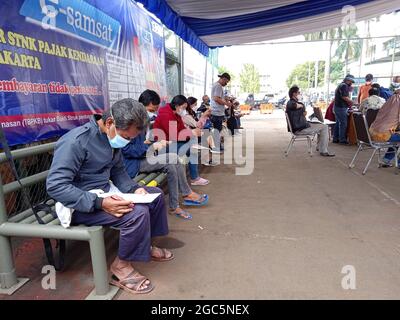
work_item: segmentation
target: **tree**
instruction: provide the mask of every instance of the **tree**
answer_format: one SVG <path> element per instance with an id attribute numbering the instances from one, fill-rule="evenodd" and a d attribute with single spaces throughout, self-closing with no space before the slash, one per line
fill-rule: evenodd
<path id="1" fill-rule="evenodd" d="M 334 40 L 339 34 L 340 37 L 342 33 L 342 29 L 343 28 L 339 27 L 337 28 L 333 28 L 326 31 L 323 31 L 305 34 L 304 37 L 306 41 L 319 40 L 329 40 L 330 44 L 330 47 L 332 47 Z M 324 83 L 328 83 L 329 74 L 329 70 L 331 70 L 331 64 L 330 66 L 331 61 L 330 52 L 329 53 L 325 60 L 325 68 Z"/>
<path id="2" fill-rule="evenodd" d="M 242 92 L 253 93 L 259 93 L 260 89 L 260 76 L 259 72 L 255 66 L 254 64 L 244 64 L 242 70 L 240 74 L 240 87 Z"/>
<path id="3" fill-rule="evenodd" d="M 344 67 L 345 67 L 344 62 L 337 60 L 332 60 L 332 62 L 330 68 L 330 82 L 335 84 L 339 82 L 339 80 L 341 80 L 343 79 Z"/>
<path id="4" fill-rule="evenodd" d="M 362 45 L 362 41 L 357 34 L 358 30 L 356 26 L 349 26 L 342 30 L 341 37 L 342 39 L 338 40 L 338 46 L 336 50 L 335 55 L 337 58 L 345 61 L 345 74 L 349 73 L 348 72 L 348 66 L 349 60 L 355 60 L 359 59 L 361 55 Z"/>
<path id="5" fill-rule="evenodd" d="M 231 76 L 231 81 L 229 82 L 233 82 L 234 81 L 236 77 L 234 73 L 229 70 L 229 69 L 224 66 L 219 66 L 218 69 L 218 74 L 227 73 Z"/>
<path id="6" fill-rule="evenodd" d="M 288 87 L 295 85 L 299 86 L 302 90 L 307 89 L 310 87 L 315 87 L 315 62 L 308 62 L 301 64 L 297 65 L 290 74 L 286 82 Z M 324 86 L 324 75 L 325 61 L 318 61 L 318 75 L 317 82 L 318 86 Z"/>

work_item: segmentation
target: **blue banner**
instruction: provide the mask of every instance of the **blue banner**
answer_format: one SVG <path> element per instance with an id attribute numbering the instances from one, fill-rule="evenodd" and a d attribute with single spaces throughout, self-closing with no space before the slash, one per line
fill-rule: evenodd
<path id="1" fill-rule="evenodd" d="M 120 99 L 128 97 L 136 99 L 145 88 L 156 90 L 163 99 L 167 96 L 165 73 L 165 51 L 162 25 L 148 15 L 131 0 L 89 0 L 85 1 L 71 0 L 4 0 L 0 4 L 1 13 L 8 12 L 0 17 L 0 122 L 5 132 L 10 145 L 24 144 L 62 135 L 67 131 L 87 121 L 92 114 L 101 112 Z"/>

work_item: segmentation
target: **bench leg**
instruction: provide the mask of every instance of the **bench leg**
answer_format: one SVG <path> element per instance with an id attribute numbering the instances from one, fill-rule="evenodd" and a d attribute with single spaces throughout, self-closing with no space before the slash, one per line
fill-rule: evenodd
<path id="1" fill-rule="evenodd" d="M 0 235 L 0 257 L 1 255 L 0 264 L 0 294 L 6 294 L 11 295 L 29 280 L 25 278 L 18 279 L 16 275 L 13 258 L 11 245 L 10 238 L 5 236 Z"/>
<path id="2" fill-rule="evenodd" d="M 95 290 L 85 299 L 103 299 L 107 300 L 112 299 L 114 295 L 118 292 L 118 288 L 110 286 L 109 283 L 105 248 L 103 231 L 102 227 L 96 230 L 90 231 L 91 236 L 91 240 L 89 241 L 92 263 L 93 274 L 95 286 Z"/>

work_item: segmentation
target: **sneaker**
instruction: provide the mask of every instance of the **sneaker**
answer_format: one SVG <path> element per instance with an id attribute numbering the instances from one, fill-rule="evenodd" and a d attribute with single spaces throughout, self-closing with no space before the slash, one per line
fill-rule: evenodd
<path id="1" fill-rule="evenodd" d="M 206 179 L 200 177 L 198 178 L 197 179 L 192 181 L 191 184 L 191 185 L 198 186 L 202 186 L 210 184 L 208 183 L 210 182 Z"/>
<path id="2" fill-rule="evenodd" d="M 222 152 L 222 151 L 214 147 L 215 148 L 210 148 L 210 152 L 214 154 L 221 154 Z"/>
<path id="3" fill-rule="evenodd" d="M 202 165 L 213 167 L 213 166 L 217 166 L 220 164 L 214 161 L 210 161 L 205 163 Z"/>
<path id="4" fill-rule="evenodd" d="M 320 155 L 324 157 L 333 157 L 336 155 L 334 153 L 326 152 L 322 153 L 324 152 L 321 152 Z"/>
<path id="5" fill-rule="evenodd" d="M 385 168 L 393 167 L 393 164 L 392 166 L 391 161 L 384 158 L 383 157 L 381 164 L 380 162 L 380 167 Z"/>

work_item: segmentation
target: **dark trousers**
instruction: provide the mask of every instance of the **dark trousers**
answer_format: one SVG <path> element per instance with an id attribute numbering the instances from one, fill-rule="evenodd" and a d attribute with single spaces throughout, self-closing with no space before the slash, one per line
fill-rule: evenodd
<path id="1" fill-rule="evenodd" d="M 225 116 L 213 116 L 212 114 L 211 119 L 211 121 L 213 125 L 214 131 L 214 136 L 213 136 L 216 147 L 218 149 L 222 148 L 221 137 L 218 133 L 220 133 L 221 132 L 223 127 L 223 123 L 225 119 Z"/>
<path id="2" fill-rule="evenodd" d="M 84 213 L 77 211 L 73 212 L 72 217 L 72 225 L 83 224 L 89 226 L 97 225 L 114 227 L 120 230 L 119 246 L 118 251 L 118 256 L 121 260 L 128 261 L 149 261 L 151 258 L 151 237 L 164 236 L 168 234 L 168 226 L 164 196 L 163 191 L 155 187 L 143 187 L 150 193 L 162 193 L 151 204 L 136 204 L 130 213 L 123 215 L 120 219 L 104 211 L 96 211 L 92 213 Z"/>
<path id="3" fill-rule="evenodd" d="M 217 131 L 221 131 L 222 130 L 222 126 L 224 119 L 225 121 L 225 116 L 213 116 L 212 114 L 211 119 L 211 121 L 213 125 L 213 128 L 219 130 Z"/>
<path id="4" fill-rule="evenodd" d="M 347 142 L 347 125 L 348 119 L 347 108 L 345 107 L 338 107 L 334 106 L 334 110 L 336 121 L 336 122 L 334 130 L 333 141 L 338 142 Z"/>

